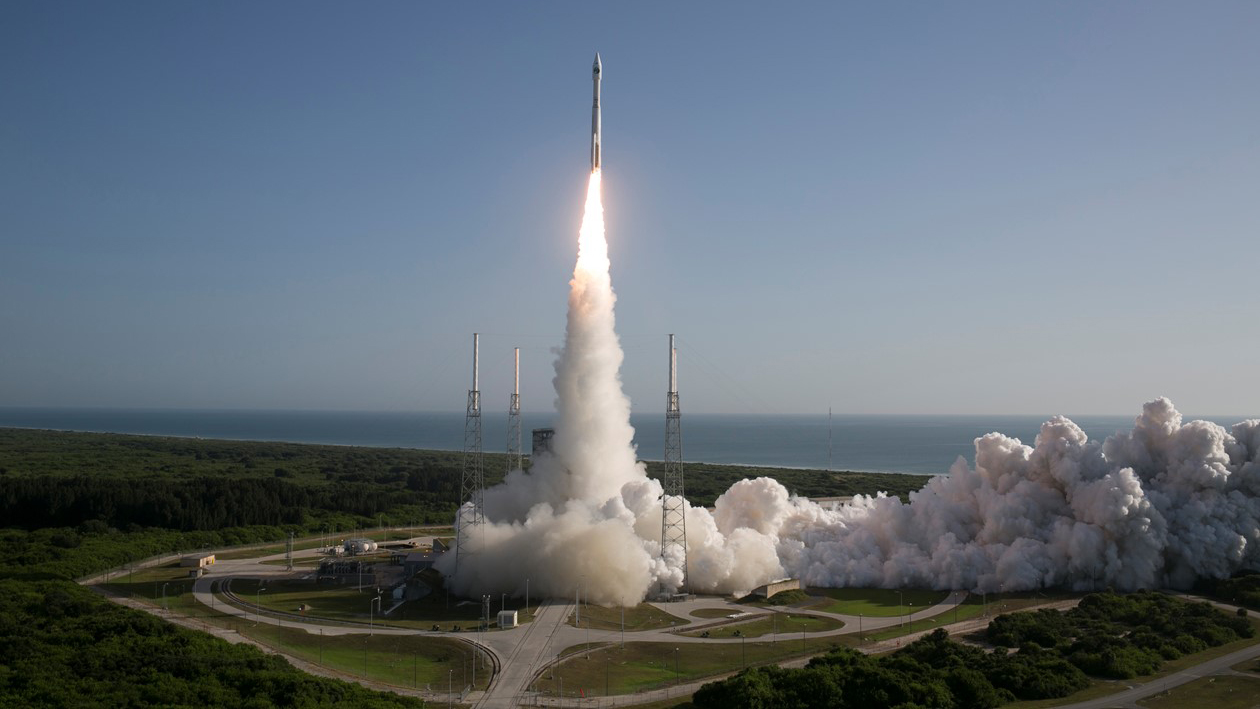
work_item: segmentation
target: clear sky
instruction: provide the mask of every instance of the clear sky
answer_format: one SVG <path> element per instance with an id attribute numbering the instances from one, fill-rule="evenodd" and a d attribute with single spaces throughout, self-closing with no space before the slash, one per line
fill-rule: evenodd
<path id="1" fill-rule="evenodd" d="M 1260 10 L 1257 2 L 852 3 L 6 2 L 0 11 L 0 405 L 319 409 L 462 410 L 470 378 L 471 332 L 482 332 L 485 407 L 507 408 L 513 345 L 521 345 L 524 409 L 551 409 L 552 348 L 560 345 L 588 166 L 590 65 L 596 49 L 603 55 L 604 194 L 627 391 L 639 413 L 664 409 L 667 333 L 677 333 L 683 411 L 773 413 L 1130 413 L 1160 394 L 1190 413 L 1260 415 Z"/>

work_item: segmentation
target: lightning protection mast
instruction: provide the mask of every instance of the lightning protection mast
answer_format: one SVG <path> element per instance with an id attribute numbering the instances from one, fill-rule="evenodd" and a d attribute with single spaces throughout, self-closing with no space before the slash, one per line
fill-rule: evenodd
<path id="1" fill-rule="evenodd" d="M 507 471 L 522 469 L 523 465 L 521 445 L 522 445 L 520 411 L 519 380 L 519 347 L 515 347 L 514 352 L 514 388 L 510 400 L 508 416 L 507 459 Z"/>
<path id="2" fill-rule="evenodd" d="M 480 396 L 478 379 L 479 357 L 479 334 L 473 333 L 473 375 L 472 388 L 468 393 L 465 425 L 460 506 L 456 522 L 456 571 L 464 560 L 465 556 L 474 552 L 474 537 L 480 534 L 484 519 L 483 501 L 484 481 Z"/>
<path id="3" fill-rule="evenodd" d="M 681 417 L 676 378 L 676 350 L 674 344 L 674 334 L 669 334 L 669 390 L 667 394 L 665 441 L 665 469 L 663 481 L 661 555 L 667 562 L 673 557 L 680 559 L 683 581 L 680 590 L 685 592 L 688 584 L 687 550 L 685 517 L 684 478 L 681 456 Z"/>

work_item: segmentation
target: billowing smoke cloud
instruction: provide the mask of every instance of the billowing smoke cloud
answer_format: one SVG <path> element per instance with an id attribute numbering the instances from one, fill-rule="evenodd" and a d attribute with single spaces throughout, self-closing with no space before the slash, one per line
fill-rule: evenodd
<path id="1" fill-rule="evenodd" d="M 792 511 L 770 532 L 779 539 L 778 551 L 786 566 L 811 584 L 834 586 L 920 586 L 940 589 L 1023 590 L 1059 586 L 1082 590 L 1110 585 L 1122 590 L 1189 585 L 1197 575 L 1221 577 L 1241 568 L 1260 568 L 1260 419 L 1239 423 L 1229 432 L 1214 423 L 1196 421 L 1185 424 L 1169 400 L 1162 398 L 1146 404 L 1133 429 L 1094 443 L 1070 420 L 1057 416 L 1043 425 L 1033 447 L 997 433 L 976 439 L 976 468 L 959 459 L 947 475 L 934 478 L 906 504 L 887 497 L 860 497 L 851 506 L 832 513 L 799 501 L 788 501 Z"/>
<path id="2" fill-rule="evenodd" d="M 935 477 L 907 503 L 884 495 L 857 497 L 852 504 L 833 511 L 792 495 L 769 477 L 738 482 L 717 499 L 714 510 L 687 508 L 688 582 L 692 591 L 742 593 L 773 579 L 792 575 L 815 586 L 862 586 L 1011 591 L 1049 587 L 1130 589 L 1189 585 L 1197 575 L 1221 577 L 1241 568 L 1260 568 L 1260 419 L 1238 423 L 1230 431 L 1206 421 L 1185 422 L 1166 398 L 1147 403 L 1133 430 L 1094 443 L 1070 420 L 1057 416 L 1044 424 L 1032 447 L 996 432 L 976 439 L 976 467 L 959 458 L 947 475 Z M 628 402 L 617 375 L 623 357 L 614 328 L 614 303 L 600 197 L 600 173 L 591 178 L 570 295 L 566 339 L 556 363 L 557 423 L 551 453 L 537 456 L 529 474 L 517 470 L 485 494 L 486 523 L 456 573 L 453 554 L 438 562 L 455 592 L 524 594 L 527 578 L 532 596 L 571 597 L 579 586 L 590 601 L 629 605 L 658 590 L 677 590 L 684 580 L 677 559 L 660 559 L 661 489 L 636 461 Z"/>

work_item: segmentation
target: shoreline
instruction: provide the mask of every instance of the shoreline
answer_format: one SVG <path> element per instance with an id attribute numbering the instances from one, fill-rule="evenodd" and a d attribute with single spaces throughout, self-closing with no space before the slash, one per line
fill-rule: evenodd
<path id="1" fill-rule="evenodd" d="M 0 431 L 13 430 L 58 433 L 133 436 L 148 438 L 201 441 L 217 441 L 239 443 L 279 444 L 309 446 L 323 446 L 341 448 L 360 448 L 372 450 L 411 451 L 428 451 L 448 453 L 462 453 L 461 449 L 396 446 L 373 446 L 369 445 L 287 440 L 281 439 L 260 439 L 191 435 L 181 435 L 86 429 L 65 429 L 23 426 L 2 425 Z M 919 477 L 935 477 L 949 472 L 932 474 L 884 470 L 826 469 L 786 465 L 711 462 L 699 460 L 683 460 L 683 465 L 690 465 L 730 467 L 754 470 L 785 470 L 824 473 L 854 473 L 878 475 L 907 475 Z M 640 463 L 663 464 L 664 460 L 637 458 Z M 500 451 L 482 451 L 486 455 L 507 455 Z M 523 455 L 527 460 L 530 455 Z"/>

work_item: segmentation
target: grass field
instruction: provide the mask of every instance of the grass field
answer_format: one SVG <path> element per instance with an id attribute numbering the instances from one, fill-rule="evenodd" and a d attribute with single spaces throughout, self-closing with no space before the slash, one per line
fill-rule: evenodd
<path id="1" fill-rule="evenodd" d="M 606 607 L 584 604 L 581 609 L 581 627 L 596 630 L 621 630 L 624 610 L 624 626 L 627 631 L 636 631 L 671 627 L 671 625 L 683 626 L 691 621 L 670 614 L 648 603 L 642 603 L 632 608 Z M 577 627 L 577 612 L 568 617 L 568 624 Z"/>
<path id="2" fill-rule="evenodd" d="M 161 584 L 166 583 L 166 605 L 171 611 L 220 627 L 232 630 L 274 649 L 335 670 L 398 686 L 412 687 L 432 684 L 435 691 L 444 691 L 449 671 L 457 693 L 472 680 L 472 646 L 453 637 L 444 637 L 356 633 L 324 636 L 289 627 L 286 619 L 263 616 L 261 621 L 253 614 L 243 617 L 226 614 L 217 608 L 205 607 L 192 597 L 190 580 L 183 579 L 173 582 L 163 580 L 173 572 L 180 573 L 183 569 L 160 567 L 136 572 L 132 583 L 110 583 L 107 587 L 136 597 L 158 607 L 162 605 Z M 477 672 L 478 686 L 484 688 L 490 673 L 481 669 L 488 666 L 484 657 L 480 657 Z M 216 594 L 217 602 L 223 603 L 223 597 Z"/>
<path id="3" fill-rule="evenodd" d="M 453 639 L 429 636 L 395 635 L 316 635 L 297 629 L 263 623 L 258 625 L 240 624 L 238 629 L 241 634 L 280 651 L 318 665 L 375 681 L 405 687 L 423 687 L 431 684 L 435 691 L 444 691 L 449 678 L 456 693 L 472 682 L 474 649 L 469 645 Z M 487 686 L 490 674 L 485 658 L 478 655 L 476 673 L 478 689 Z"/>
<path id="4" fill-rule="evenodd" d="M 854 588 L 832 589 L 812 588 L 808 590 L 812 595 L 825 596 L 829 601 L 812 607 L 816 610 L 833 613 L 851 615 L 861 615 L 869 617 L 891 617 L 906 614 L 914 608 L 922 609 L 942 602 L 949 596 L 949 592 L 917 589 L 896 590 L 892 589 L 872 589 Z"/>
<path id="5" fill-rule="evenodd" d="M 701 608 L 689 613 L 690 617 L 709 619 L 724 618 L 744 612 L 737 609 L 715 608 Z"/>
<path id="6" fill-rule="evenodd" d="M 772 613 L 762 614 L 746 620 L 741 620 L 684 634 L 693 637 L 702 636 L 704 632 L 708 632 L 710 638 L 723 638 L 740 637 L 753 638 L 777 634 L 786 635 L 804 632 L 810 633 L 827 631 L 844 627 L 843 623 L 833 618 L 795 613 Z"/>
<path id="7" fill-rule="evenodd" d="M 662 643 L 628 642 L 623 648 L 617 644 L 599 647 L 587 653 L 574 652 L 534 684 L 535 689 L 550 695 L 557 695 L 563 682 L 565 696 L 624 694 L 659 688 L 736 671 L 745 666 L 760 665 L 806 654 L 820 653 L 834 646 L 853 644 L 847 637 L 805 639 L 782 636 L 777 642 L 759 641 L 712 643 Z"/>
<path id="8" fill-rule="evenodd" d="M 259 581 L 252 579 L 236 579 L 230 587 L 241 600 L 251 604 L 256 602 L 265 609 L 287 613 L 299 613 L 313 620 L 320 618 L 335 620 L 378 623 L 385 626 L 430 630 L 435 625 L 444 630 L 451 630 L 457 625 L 463 630 L 473 630 L 481 617 L 481 605 L 452 597 L 448 603 L 445 595 L 437 592 L 420 599 L 406 602 L 398 609 L 384 617 L 368 609 L 378 607 L 371 602 L 376 596 L 368 590 L 360 592 L 353 586 L 318 584 L 307 581 L 269 580 L 262 583 L 262 591 L 258 594 Z M 518 610 L 519 623 L 531 622 L 535 609 L 524 610 L 523 599 L 508 598 L 505 605 L 507 610 Z M 492 624 L 503 604 L 503 599 L 491 604 Z M 379 607 L 388 610 L 393 604 L 388 598 L 383 598 Z M 305 604 L 308 609 L 303 612 L 296 609 Z"/>
<path id="9" fill-rule="evenodd" d="M 1156 696 L 1139 701 L 1138 705 L 1152 709 L 1252 709 L 1260 704 L 1260 679 L 1234 676 L 1217 676 L 1201 678 Z"/>

